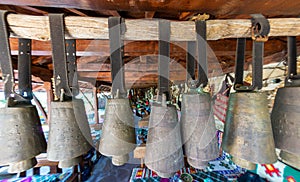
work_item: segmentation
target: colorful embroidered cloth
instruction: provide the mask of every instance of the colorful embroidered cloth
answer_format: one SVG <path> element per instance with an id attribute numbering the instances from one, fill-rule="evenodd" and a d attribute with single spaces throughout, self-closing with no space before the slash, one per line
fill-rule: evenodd
<path id="1" fill-rule="evenodd" d="M 0 180 L 0 182 L 58 182 L 56 181 L 66 182 L 72 175 L 72 171 L 66 171 L 68 172 L 62 174 L 58 174 L 40 175 L 36 175 L 28 177 L 21 178 L 9 179 Z"/>
<path id="2" fill-rule="evenodd" d="M 177 172 L 173 177 L 169 178 L 161 178 L 154 172 L 148 169 L 144 168 L 134 168 L 131 175 L 130 182 L 180 182 L 189 180 L 192 182 L 200 182 L 204 181 L 211 182 L 224 182 L 228 181 L 224 176 L 214 172 L 207 172 L 200 170 L 199 170 L 192 168 L 184 168 Z"/>

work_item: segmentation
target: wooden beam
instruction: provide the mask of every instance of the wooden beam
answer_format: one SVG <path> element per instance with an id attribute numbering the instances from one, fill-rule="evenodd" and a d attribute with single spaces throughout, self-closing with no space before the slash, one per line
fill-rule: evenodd
<path id="1" fill-rule="evenodd" d="M 146 11 L 171 12 L 177 12 L 190 11 L 205 12 L 217 16 L 229 14 L 230 15 L 261 13 L 267 16 L 289 15 L 293 15 L 297 16 L 299 13 L 299 1 L 291 0 L 276 0 L 275 2 L 268 0 L 244 0 L 242 4 L 241 2 L 236 0 L 231 0 L 213 1 L 207 2 L 207 0 L 188 0 L 190 1 L 182 0 L 141 0 L 137 1 L 131 0 L 120 0 L 116 1 L 110 0 L 99 0 L 95 1 L 91 0 L 66 0 L 62 1 L 56 0 L 9 0 L 1 0 L 1 4 L 6 4 L 36 6 L 53 7 L 64 8 L 73 8 L 98 11 L 107 9 L 111 10 L 134 11 Z"/>
<path id="2" fill-rule="evenodd" d="M 157 72 L 158 68 L 158 63 L 151 63 L 133 62 L 129 62 L 124 65 L 126 73 L 127 72 L 133 71 L 146 72 Z M 89 63 L 85 64 L 77 64 L 77 70 L 82 72 L 95 71 L 103 72 L 106 71 L 111 71 L 111 65 L 108 63 Z M 185 64 L 179 63 L 174 61 L 170 63 L 170 71 L 184 71 L 185 69 Z"/>
<path id="3" fill-rule="evenodd" d="M 66 8 L 67 10 L 75 14 L 86 17 L 89 16 L 84 13 L 76 9 L 72 8 Z"/>
<path id="4" fill-rule="evenodd" d="M 179 17 L 179 20 L 185 21 L 192 17 L 195 13 L 196 12 L 182 12 Z"/>
<path id="5" fill-rule="evenodd" d="M 145 14 L 145 18 L 148 19 L 152 19 L 154 17 L 155 13 L 155 11 L 146 11 Z"/>
<path id="6" fill-rule="evenodd" d="M 143 81 L 156 81 L 158 77 L 158 75 L 157 71 L 155 72 L 137 72 L 130 71 L 132 72 L 125 72 L 125 80 L 128 81 L 134 81 L 138 80 Z M 94 78 L 98 78 L 99 80 L 106 81 L 110 81 L 111 83 L 111 73 L 109 72 L 78 72 L 79 76 L 81 77 Z M 170 72 L 170 80 L 184 80 L 186 75 L 186 72 L 184 71 L 178 72 L 180 71 L 175 71 L 177 72 Z"/>
<path id="7" fill-rule="evenodd" d="M 41 40 L 50 40 L 48 16 L 35 16 L 16 14 L 9 14 L 7 19 L 10 29 L 12 32 L 11 36 Z M 108 32 L 108 25 L 107 18 L 85 17 L 66 16 L 65 21 L 66 29 L 68 33 L 66 36 L 67 38 L 84 39 L 109 39 Z M 226 20 L 207 20 L 207 40 L 214 40 L 230 38 L 247 37 L 251 37 L 251 30 L 250 32 L 251 23 L 250 19 L 239 20 L 235 19 L 230 19 Z M 124 36 L 124 40 L 141 41 L 158 40 L 158 21 L 143 19 L 144 20 L 139 19 L 137 20 L 125 20 L 126 30 Z M 300 18 L 274 18 L 269 20 L 271 29 L 269 36 L 300 36 Z M 171 21 L 171 41 L 192 41 L 196 40 L 195 26 L 194 22 L 186 21 Z"/>
<path id="8" fill-rule="evenodd" d="M 106 14 L 107 13 L 113 16 L 118 17 L 121 15 L 117 12 L 119 11 L 110 10 L 106 10 Z"/>
<path id="9" fill-rule="evenodd" d="M 34 7 L 26 6 L 17 6 L 20 8 L 28 10 L 34 12 L 38 14 L 46 15 L 49 13 L 46 11 L 44 11 Z"/>

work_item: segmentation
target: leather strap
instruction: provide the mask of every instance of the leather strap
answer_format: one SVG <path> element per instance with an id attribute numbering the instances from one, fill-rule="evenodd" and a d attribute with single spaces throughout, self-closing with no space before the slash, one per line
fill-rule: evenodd
<path id="1" fill-rule="evenodd" d="M 261 89 L 263 85 L 262 86 L 263 66 L 264 45 L 264 42 L 253 41 L 252 54 L 252 59 L 253 57 L 252 64 L 252 84 L 251 86 L 247 86 L 243 85 L 243 79 L 244 63 L 245 41 L 242 39 L 238 39 L 237 46 L 237 55 L 235 69 L 235 74 L 236 76 L 234 85 L 234 89 L 237 91 L 252 91 L 256 89 Z"/>
<path id="2" fill-rule="evenodd" d="M 196 55 L 196 42 L 194 41 L 188 41 L 187 44 L 187 64 L 186 62 L 187 71 L 186 80 L 188 84 L 190 81 L 195 79 L 195 71 Z"/>
<path id="3" fill-rule="evenodd" d="M 243 80 L 244 64 L 245 54 L 246 42 L 246 38 L 238 38 L 237 41 L 236 53 L 235 68 L 235 76 L 234 87 L 239 87 L 237 86 L 243 85 Z"/>
<path id="4" fill-rule="evenodd" d="M 124 24 L 122 23 L 123 19 L 120 17 L 109 17 L 108 22 L 109 30 L 110 50 L 111 73 L 112 83 L 112 94 L 114 97 L 117 93 L 118 90 L 121 97 L 126 97 L 127 93 L 125 87 L 125 79 L 124 68 L 123 53 L 123 41 L 121 40 L 121 36 L 123 29 Z"/>
<path id="5" fill-rule="evenodd" d="M 67 70 L 67 59 L 65 43 L 65 39 L 64 18 L 64 14 L 49 14 L 50 32 L 51 42 L 52 48 L 53 70 L 54 71 L 53 76 L 54 74 L 55 92 L 56 96 L 62 100 L 61 96 L 64 95 L 71 97 L 72 96 L 72 92 L 70 88 Z"/>
<path id="6" fill-rule="evenodd" d="M 18 65 L 18 71 L 19 75 L 18 80 L 18 87 L 20 95 L 24 98 L 28 100 L 32 100 L 33 99 L 31 79 L 31 39 L 26 39 L 20 38 L 19 41 L 19 46 Z"/>
<path id="7" fill-rule="evenodd" d="M 166 95 L 166 100 L 169 100 L 169 76 L 170 50 L 170 25 L 170 21 L 164 20 L 160 20 L 159 23 L 159 53 L 158 60 L 159 58 L 158 77 L 158 82 L 159 94 L 160 96 L 164 94 Z"/>
<path id="8" fill-rule="evenodd" d="M 300 75 L 297 75 L 297 41 L 295 36 L 291 36 L 287 38 L 288 42 L 288 73 L 286 78 L 285 79 L 285 86 L 288 87 L 299 87 L 300 85 Z"/>
<path id="9" fill-rule="evenodd" d="M 206 21 L 198 20 L 196 20 L 195 23 L 196 27 L 197 39 L 198 59 L 198 83 L 194 85 L 197 87 L 199 87 L 201 83 L 202 84 L 204 88 L 207 85 L 208 81 L 208 77 L 207 58 L 207 54 L 206 29 Z"/>
<path id="10" fill-rule="evenodd" d="M 236 76 L 234 87 L 235 91 L 252 91 L 256 89 L 258 90 L 262 88 L 263 84 L 262 82 L 263 76 L 263 66 L 264 46 L 264 42 L 268 40 L 268 35 L 270 30 L 270 26 L 268 21 L 263 15 L 259 14 L 253 14 L 252 17 L 252 28 L 251 26 L 252 34 L 253 45 L 252 48 L 252 59 L 253 57 L 252 64 L 252 85 L 250 86 L 244 86 L 243 83 L 244 60 L 245 46 L 245 39 L 238 39 L 237 46 L 237 51 L 236 66 L 235 70 Z"/>
<path id="11" fill-rule="evenodd" d="M 253 48 L 252 57 L 253 57 L 252 64 L 252 70 L 253 68 L 252 75 L 252 88 L 251 86 L 250 90 L 258 89 L 258 90 L 262 88 L 263 84 L 262 82 L 263 78 L 263 65 L 264 47 L 264 42 L 261 42 L 253 41 Z"/>
<path id="12" fill-rule="evenodd" d="M 1 10 L 0 13 L 0 42 L 1 40 L 0 49 L 0 61 L 2 72 L 2 78 L 4 85 L 4 94 L 6 99 L 11 96 L 14 92 L 14 74 L 13 70 L 11 54 L 10 53 L 9 34 L 8 24 L 6 19 L 9 12 Z"/>
<path id="13" fill-rule="evenodd" d="M 187 83 L 188 87 L 193 89 L 197 88 L 202 84 L 203 88 L 207 85 L 208 81 L 207 56 L 207 52 L 206 31 L 206 21 L 197 20 L 195 21 L 196 33 L 196 40 L 197 38 L 196 44 L 191 42 L 188 42 L 188 52 L 189 52 L 187 56 L 187 70 L 188 68 Z M 192 71 L 195 72 L 195 55 L 196 57 L 195 51 L 197 47 L 198 57 L 197 63 L 198 75 L 197 80 L 195 80 L 195 74 L 196 73 L 191 73 Z M 192 80 L 191 76 L 194 76 Z"/>

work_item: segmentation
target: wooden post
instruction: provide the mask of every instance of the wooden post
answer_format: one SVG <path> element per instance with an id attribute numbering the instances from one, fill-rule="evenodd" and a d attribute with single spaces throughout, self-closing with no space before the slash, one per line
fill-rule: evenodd
<path id="1" fill-rule="evenodd" d="M 94 111 L 95 115 L 93 116 L 95 116 L 95 120 L 96 124 L 99 124 L 99 119 L 98 108 L 99 110 L 98 105 L 98 101 L 97 92 L 97 88 L 95 87 L 93 87 L 94 101 Z"/>
<path id="2" fill-rule="evenodd" d="M 47 93 L 47 108 L 48 114 L 47 121 L 46 121 L 48 125 L 51 117 L 51 101 L 53 101 L 54 97 L 53 91 L 52 88 L 52 83 L 50 82 L 44 82 L 44 87 Z"/>

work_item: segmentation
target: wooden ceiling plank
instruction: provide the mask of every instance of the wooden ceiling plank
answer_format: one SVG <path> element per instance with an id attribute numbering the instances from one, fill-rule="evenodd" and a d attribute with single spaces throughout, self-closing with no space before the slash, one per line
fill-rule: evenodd
<path id="1" fill-rule="evenodd" d="M 67 8 L 65 9 L 73 13 L 84 17 L 88 17 L 88 15 L 79 10 L 72 8 Z"/>
<path id="2" fill-rule="evenodd" d="M 155 11 L 146 11 L 145 14 L 145 18 L 148 19 L 152 19 L 154 17 L 155 13 Z"/>
<path id="3" fill-rule="evenodd" d="M 196 12 L 182 12 L 181 14 L 180 12 L 179 20 L 184 21 L 185 21 L 191 18 L 195 13 Z"/>
<path id="4" fill-rule="evenodd" d="M 48 15 L 48 12 L 46 11 L 41 10 L 37 8 L 29 6 L 18 6 L 16 7 L 22 8 L 27 10 L 32 11 L 38 14 L 44 15 Z"/>

